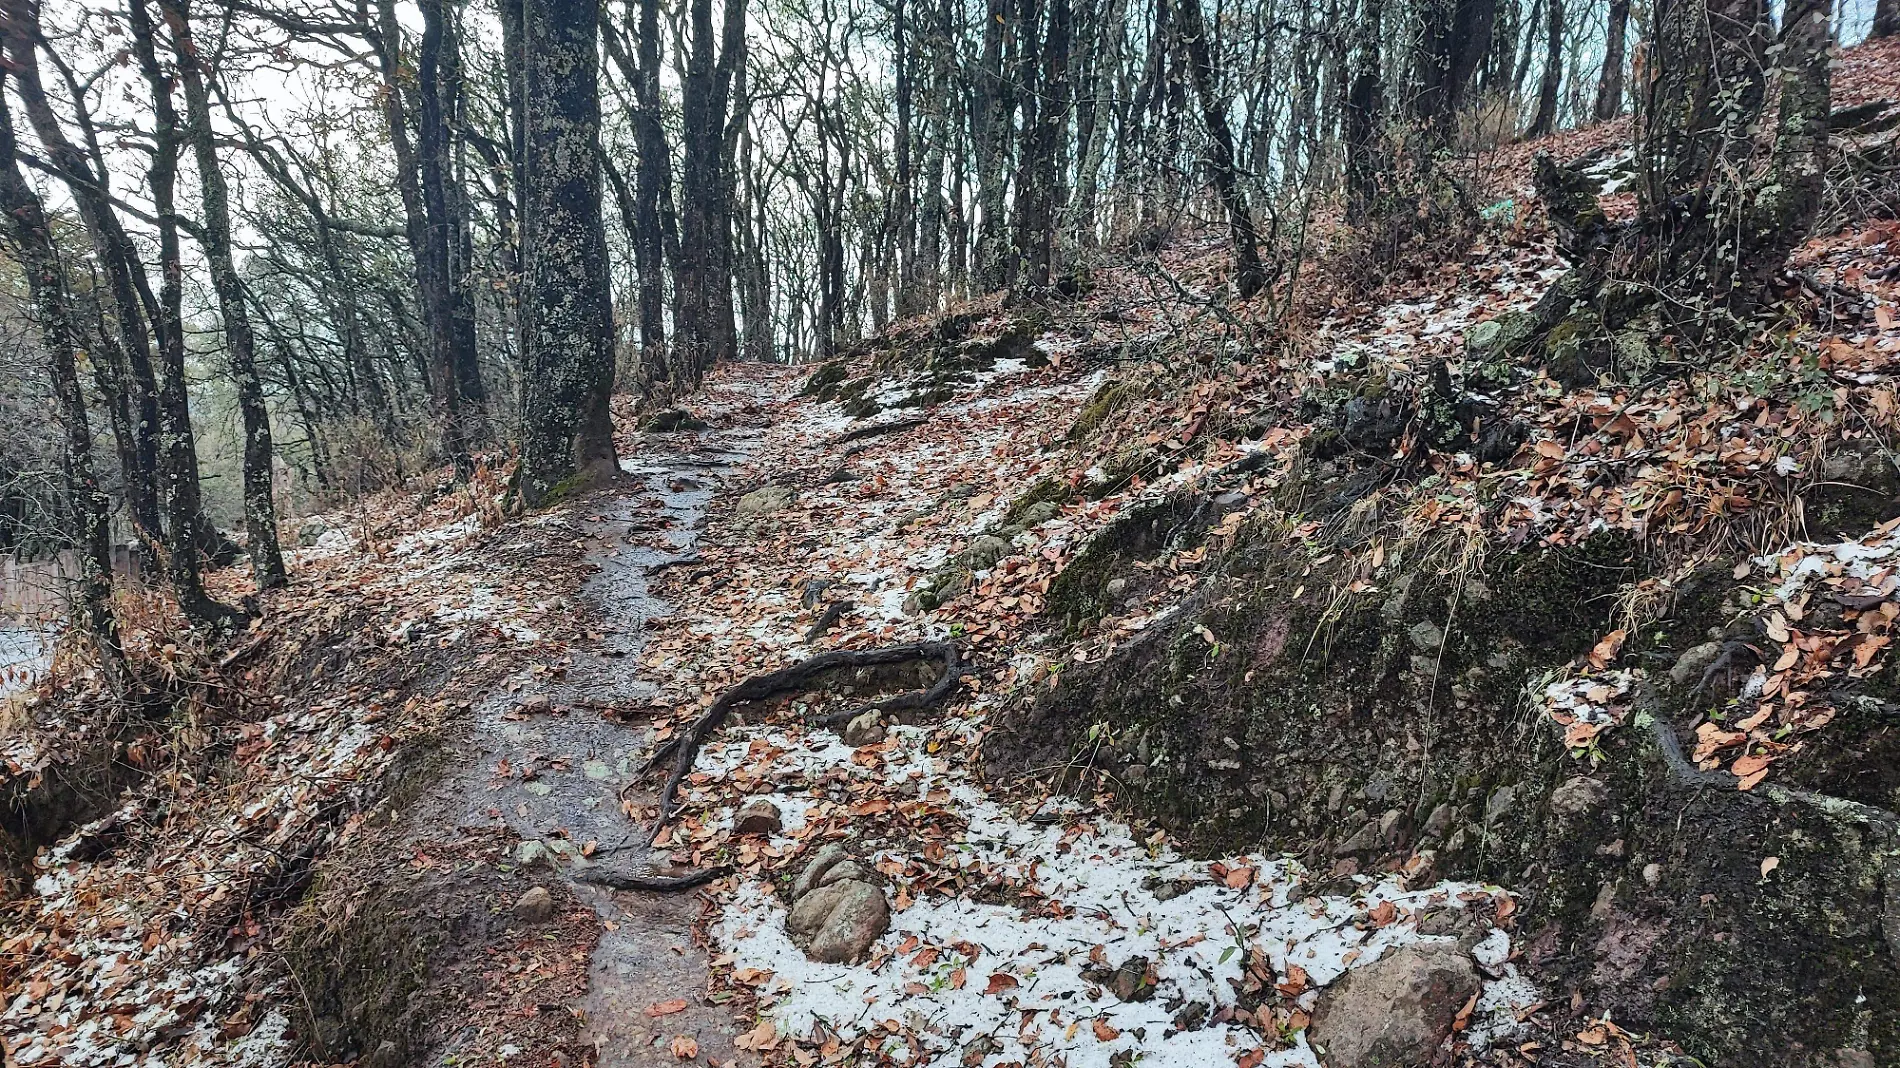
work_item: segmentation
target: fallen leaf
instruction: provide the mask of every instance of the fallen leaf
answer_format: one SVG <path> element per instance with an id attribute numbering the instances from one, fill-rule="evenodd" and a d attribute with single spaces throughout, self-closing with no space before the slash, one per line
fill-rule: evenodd
<path id="1" fill-rule="evenodd" d="M 1097 1040 L 1101 1042 L 1108 1042 L 1120 1037 L 1121 1032 L 1106 1021 L 1098 1018 L 1092 1022 L 1092 1029 Z"/>
<path id="2" fill-rule="evenodd" d="M 684 999 L 673 999 L 649 1005 L 645 1011 L 648 1016 L 656 1018 L 681 1012 L 687 1008 L 688 1002 Z"/>
<path id="3" fill-rule="evenodd" d="M 682 1060 L 690 1060 L 696 1058 L 699 1053 L 699 1046 L 695 1039 L 687 1036 L 676 1036 L 671 1040 L 670 1047 L 675 1057 Z"/>
<path id="4" fill-rule="evenodd" d="M 984 992 L 989 995 L 994 995 L 1004 991 L 1016 988 L 1020 985 L 1019 981 L 1011 975 L 998 971 L 990 976 Z"/>
<path id="5" fill-rule="evenodd" d="M 1760 874 L 1764 879 L 1772 872 L 1778 868 L 1780 862 L 1778 856 L 1768 856 L 1763 859 L 1760 866 Z"/>

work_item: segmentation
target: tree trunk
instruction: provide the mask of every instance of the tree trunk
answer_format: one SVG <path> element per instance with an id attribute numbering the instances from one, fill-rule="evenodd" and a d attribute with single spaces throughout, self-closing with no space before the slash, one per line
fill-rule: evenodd
<path id="1" fill-rule="evenodd" d="M 716 36 L 711 0 L 691 0 L 689 15 L 691 45 L 681 86 L 682 118 L 682 206 L 680 222 L 680 253 L 675 272 L 675 289 L 678 306 L 672 380 L 677 391 L 691 390 L 716 361 L 737 355 L 731 255 L 730 170 L 726 154 L 727 115 L 736 68 L 745 61 L 744 0 L 725 0 L 723 25 Z"/>
<path id="2" fill-rule="evenodd" d="M 1358 222 L 1373 210 L 1379 191 L 1379 180 L 1385 169 L 1381 125 L 1384 119 L 1384 93 L 1383 66 L 1380 51 L 1383 0 L 1367 0 L 1361 23 L 1355 74 L 1349 92 L 1345 121 L 1347 208 L 1347 221 Z"/>
<path id="3" fill-rule="evenodd" d="M 63 173 L 108 282 L 117 330 L 116 338 L 101 334 L 111 347 L 96 365 L 101 376 L 109 379 L 107 397 L 112 407 L 129 510 L 135 530 L 150 553 L 158 554 L 163 543 L 158 452 L 159 392 L 145 316 L 137 288 L 143 280 L 138 254 L 108 198 L 102 156 L 84 152 L 70 141 L 43 88 L 36 47 L 40 36 L 37 9 L 26 0 L 7 0 L 0 7 L 13 29 L 6 38 L 18 90 L 30 123 L 49 156 Z M 73 93 L 77 120 L 96 149 L 91 119 L 80 93 Z"/>
<path id="4" fill-rule="evenodd" d="M 1884 38 L 1900 32 L 1900 0 L 1877 0 L 1868 39 Z"/>
<path id="5" fill-rule="evenodd" d="M 1565 18 L 1563 0 L 1544 0 L 1547 23 L 1547 43 L 1545 64 L 1540 84 L 1537 109 L 1532 121 L 1524 136 L 1527 140 L 1542 137 L 1554 133 L 1563 60 L 1562 39 Z"/>
<path id="6" fill-rule="evenodd" d="M 1236 261 L 1236 290 L 1242 299 L 1251 298 L 1265 286 L 1266 278 L 1259 251 L 1254 223 L 1236 173 L 1233 142 L 1223 101 L 1218 92 L 1214 63 L 1205 33 L 1198 0 L 1177 0 L 1176 22 L 1178 42 L 1183 51 L 1200 105 L 1209 143 L 1209 171 L 1217 193 L 1226 210 Z"/>
<path id="7" fill-rule="evenodd" d="M 1023 91 L 1022 144 L 1017 172 L 1013 245 L 1017 257 L 1016 284 L 1032 291 L 1048 287 L 1054 266 L 1054 208 L 1058 178 L 1056 155 L 1066 124 L 1066 75 L 1070 12 L 1067 0 L 1051 0 L 1045 32 L 1038 0 L 1021 0 L 1019 18 L 1023 48 L 1017 67 Z"/>
<path id="8" fill-rule="evenodd" d="M 1627 27 L 1631 5 L 1630 0 L 1610 0 L 1603 65 L 1593 112 L 1596 121 L 1606 121 L 1620 115 L 1623 109 Z"/>
<path id="9" fill-rule="evenodd" d="M 450 302 L 446 291 L 446 259 L 436 255 L 429 212 L 419 175 L 418 151 L 410 139 L 402 79 L 401 26 L 396 16 L 394 0 L 378 0 L 378 25 L 371 35 L 383 83 L 379 98 L 395 161 L 398 190 L 404 207 L 404 230 L 414 267 L 419 302 L 425 323 L 426 379 L 443 452 L 462 475 L 472 470 L 453 350 L 453 334 L 448 321 Z M 425 11 L 435 8 L 439 32 L 439 0 L 424 5 Z"/>
<path id="10" fill-rule="evenodd" d="M 1006 70 L 1018 30 L 1011 16 L 1010 0 L 988 0 L 972 120 L 972 138 L 977 167 L 977 202 L 978 214 L 975 255 L 975 286 L 981 292 L 993 292 L 1008 287 L 1013 276 L 1014 253 L 1010 248 L 1006 214 L 1009 150 L 1016 103 Z"/>
<path id="11" fill-rule="evenodd" d="M 197 164 L 204 219 L 201 237 L 219 306 L 230 373 L 235 385 L 243 428 L 242 494 L 248 550 L 259 591 L 283 587 L 288 580 L 277 534 L 273 494 L 273 447 L 268 414 L 255 357 L 255 338 L 232 253 L 228 189 L 217 156 L 206 77 L 190 27 L 190 15 L 186 0 L 160 0 L 169 25 L 190 121 L 187 130 Z"/>
<path id="12" fill-rule="evenodd" d="M 130 0 L 129 13 L 136 54 L 153 100 L 153 163 L 148 175 L 155 217 L 162 282 L 153 305 L 161 376 L 159 402 L 160 435 L 166 527 L 167 570 L 182 611 L 193 624 L 212 629 L 235 629 L 241 616 L 212 599 L 203 587 L 200 559 L 208 547 L 208 525 L 203 514 L 200 480 L 186 383 L 184 326 L 182 310 L 183 270 L 175 198 L 175 187 L 183 128 L 171 99 L 172 81 L 157 59 L 154 27 L 146 0 Z"/>
<path id="13" fill-rule="evenodd" d="M 521 396 L 521 457 L 516 483 L 524 504 L 537 507 L 581 479 L 596 480 L 612 477 L 615 459 L 608 405 L 613 382 L 614 348 L 607 252 L 601 209 L 597 32 L 600 0 L 523 0 L 525 173 L 523 192 L 524 296 L 522 311 L 524 366 Z"/>
<path id="14" fill-rule="evenodd" d="M 12 115 L 4 95 L 5 71 L 0 71 L 0 182 L 0 210 L 4 210 L 31 298 L 31 307 L 48 359 L 65 435 L 63 464 L 67 498 L 76 525 L 73 540 L 79 565 L 76 620 L 93 643 L 107 686 L 116 694 L 125 690 L 125 665 L 112 603 L 112 572 L 109 499 L 98 483 L 92 463 L 92 438 L 77 369 L 76 348 L 83 333 L 75 324 L 48 223 L 40 202 L 20 172 Z M 22 45 L 11 18 L 0 31 L 15 50 Z M 30 36 L 22 47 L 32 49 Z"/>

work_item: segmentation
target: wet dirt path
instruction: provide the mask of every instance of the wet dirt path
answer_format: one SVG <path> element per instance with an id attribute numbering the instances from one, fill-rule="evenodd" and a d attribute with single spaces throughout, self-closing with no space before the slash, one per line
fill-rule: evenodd
<path id="1" fill-rule="evenodd" d="M 729 1064 L 739 1030 L 727 1010 L 706 1001 L 709 962 L 690 932 L 700 907 L 697 895 L 614 891 L 571 880 L 578 863 L 639 872 L 666 868 L 666 857 L 649 855 L 638 826 L 623 811 L 622 802 L 648 806 L 657 798 L 657 783 L 635 778 L 652 744 L 644 707 L 657 688 L 640 678 L 639 659 L 654 620 L 675 611 L 649 589 L 659 570 L 690 566 L 708 505 L 724 480 L 753 450 L 757 431 L 733 429 L 648 437 L 642 454 L 622 462 L 627 479 L 609 495 L 575 505 L 574 520 L 588 535 L 588 562 L 600 568 L 581 587 L 605 628 L 598 642 L 577 648 L 564 671 L 489 698 L 476 709 L 468 747 L 437 796 L 461 799 L 460 826 L 504 825 L 521 839 L 515 860 L 568 883 L 574 895 L 594 908 L 601 921 L 600 939 L 589 964 L 589 992 L 575 1009 L 598 1068 L 681 1064 L 669 1046 L 674 1035 L 694 1038 L 702 1055 Z M 655 1018 L 648 1008 L 681 999 L 687 1008 Z M 578 856 L 589 842 L 598 844 L 591 859 Z"/>

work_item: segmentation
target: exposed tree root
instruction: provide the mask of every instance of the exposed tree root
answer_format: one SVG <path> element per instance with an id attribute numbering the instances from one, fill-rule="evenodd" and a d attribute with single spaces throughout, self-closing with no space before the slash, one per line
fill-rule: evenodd
<path id="1" fill-rule="evenodd" d="M 607 887 L 611 889 L 652 892 L 673 892 L 701 886 L 726 874 L 730 869 L 721 866 L 695 870 L 676 875 L 662 875 L 598 869 L 583 869 L 573 874 L 575 881 Z"/>
<path id="2" fill-rule="evenodd" d="M 837 445 L 915 428 L 925 425 L 930 419 L 926 416 L 918 416 L 856 428 L 838 435 L 828 441 L 826 445 Z"/>
<path id="3" fill-rule="evenodd" d="M 658 747 L 643 769 L 650 770 L 672 758 L 673 768 L 659 798 L 660 812 L 652 833 L 655 838 L 677 813 L 675 795 L 707 737 L 725 721 L 735 706 L 803 690 L 817 677 L 834 670 L 934 660 L 944 664 L 944 674 L 929 688 L 885 697 L 841 715 L 825 718 L 827 723 L 842 721 L 871 710 L 882 711 L 925 707 L 942 701 L 953 689 L 959 676 L 957 647 L 951 642 L 921 642 L 864 650 L 837 650 L 823 653 L 772 672 L 752 676 L 726 691 L 688 731 Z"/>

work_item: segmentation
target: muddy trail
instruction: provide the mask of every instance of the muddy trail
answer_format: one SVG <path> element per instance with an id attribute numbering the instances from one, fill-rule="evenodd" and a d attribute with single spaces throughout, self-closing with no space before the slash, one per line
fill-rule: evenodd
<path id="1" fill-rule="evenodd" d="M 679 1063 L 669 1044 L 676 1036 L 690 1036 L 704 1054 L 728 1064 L 737 1028 L 729 1012 L 707 1001 L 708 959 L 691 931 L 701 906 L 694 894 L 610 890 L 577 877 L 589 871 L 666 872 L 670 861 L 663 850 L 649 850 L 643 828 L 628 815 L 656 802 L 657 782 L 638 774 L 654 743 L 646 708 L 658 689 L 640 677 L 639 660 L 653 622 L 677 610 L 651 591 L 654 578 L 669 568 L 692 567 L 708 504 L 754 448 L 757 431 L 741 427 L 714 431 L 650 435 L 641 454 L 623 460 L 623 484 L 573 508 L 573 518 L 586 535 L 586 565 L 596 570 L 581 589 L 600 627 L 597 641 L 576 646 L 568 658 L 544 671 L 530 671 L 520 687 L 500 689 L 476 707 L 467 734 L 452 745 L 439 780 L 415 811 L 414 826 L 497 833 L 515 842 L 513 860 L 536 884 L 573 897 L 598 917 L 599 939 L 587 964 L 586 995 L 566 1008 L 578 1025 L 584 1060 L 604 1068 Z M 466 1029 L 448 1029 L 436 1063 L 450 1063 Z M 445 1005 L 429 1010 L 430 991 L 415 999 L 428 1011 L 454 1011 Z M 516 905 L 517 927 L 532 907 Z M 659 1017 L 648 1011 L 657 1005 L 673 1009 Z"/>

